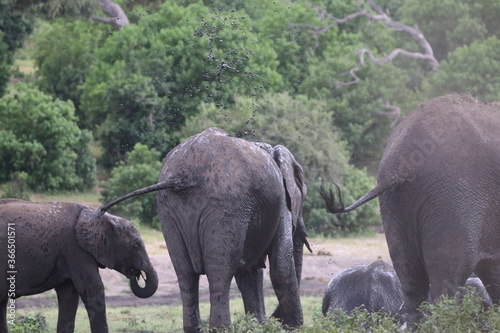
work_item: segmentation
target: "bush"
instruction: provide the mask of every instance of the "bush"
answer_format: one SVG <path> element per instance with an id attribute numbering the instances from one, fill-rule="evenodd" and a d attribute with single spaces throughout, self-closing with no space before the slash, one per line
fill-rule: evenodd
<path id="1" fill-rule="evenodd" d="M 421 306 L 421 310 L 425 313 L 424 318 L 418 326 L 418 332 L 424 333 L 457 332 L 498 332 L 500 329 L 500 316 L 498 306 L 494 306 L 486 309 L 483 306 L 481 298 L 474 289 L 470 287 L 464 297 L 458 302 L 454 297 L 450 298 L 446 297 L 436 304 L 425 303 Z"/>
<path id="2" fill-rule="evenodd" d="M 154 149 L 150 149 L 141 143 L 137 143 L 131 152 L 127 153 L 127 162 L 121 162 L 111 172 L 111 178 L 103 184 L 102 198 L 101 202 L 105 203 L 113 200 L 127 193 L 140 188 L 157 183 L 161 169 L 160 154 Z M 159 221 L 157 215 L 156 195 L 155 192 L 135 197 L 125 201 L 119 205 L 114 207 L 114 210 L 118 210 L 124 213 L 126 218 L 132 219 L 136 218 L 142 223 L 159 228 Z"/>
<path id="3" fill-rule="evenodd" d="M 354 333 L 363 332 L 398 332 L 401 325 L 396 319 L 389 314 L 385 313 L 370 313 L 364 309 L 358 308 L 349 313 L 346 313 L 341 310 L 333 314 L 326 317 L 318 313 L 313 319 L 313 324 L 308 328 L 303 330 L 303 332 L 313 333 L 330 332 Z"/>
<path id="4" fill-rule="evenodd" d="M 44 316 L 39 313 L 35 315 L 21 316 L 17 318 L 14 325 L 9 325 L 9 329 L 11 333 L 44 333 L 48 332 L 46 320 Z"/>
<path id="5" fill-rule="evenodd" d="M 15 198 L 30 201 L 30 192 L 26 184 L 27 178 L 28 178 L 28 174 L 24 172 L 16 172 L 11 175 L 11 180 L 3 186 L 4 194 L 0 198 Z"/>
<path id="6" fill-rule="evenodd" d="M 26 180 L 27 185 L 34 190 L 55 192 L 65 190 L 85 190 L 95 185 L 95 159 L 89 154 L 92 137 L 90 132 L 82 131 L 78 128 L 72 103 L 54 99 L 28 84 L 20 83 L 14 87 L 13 91 L 0 99 L 0 182 L 9 180 L 13 172 L 25 172 L 29 175 Z"/>

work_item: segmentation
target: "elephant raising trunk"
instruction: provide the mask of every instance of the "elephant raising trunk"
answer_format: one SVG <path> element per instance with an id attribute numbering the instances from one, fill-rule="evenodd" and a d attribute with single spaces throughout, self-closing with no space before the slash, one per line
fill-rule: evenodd
<path id="1" fill-rule="evenodd" d="M 158 285 L 158 277 L 156 272 L 154 269 L 150 269 L 142 272 L 136 277 L 130 279 L 130 287 L 135 296 L 142 298 L 148 298 L 152 296 L 156 292 Z M 144 287 L 139 286 L 139 281 L 142 276 L 145 283 Z"/>

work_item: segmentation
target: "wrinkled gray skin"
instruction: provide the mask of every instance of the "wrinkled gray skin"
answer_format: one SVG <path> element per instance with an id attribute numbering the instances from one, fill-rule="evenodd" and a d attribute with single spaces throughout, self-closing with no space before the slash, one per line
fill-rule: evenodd
<path id="1" fill-rule="evenodd" d="M 201 321 L 198 302 L 199 276 L 206 273 L 209 282 L 211 307 L 210 314 L 210 327 L 222 327 L 230 325 L 229 292 L 231 280 L 235 277 L 243 299 L 245 311 L 252 314 L 261 322 L 265 320 L 264 302 L 262 284 L 266 255 L 269 260 L 271 280 L 280 304 L 273 315 L 290 327 L 299 327 L 303 322 L 299 291 L 302 263 L 303 245 L 307 243 L 302 213 L 302 205 L 306 195 L 306 187 L 303 180 L 303 171 L 290 152 L 283 146 L 272 147 L 266 144 L 258 144 L 228 136 L 226 132 L 217 128 L 210 128 L 190 138 L 172 150 L 165 158 L 158 184 L 132 192 L 106 205 L 104 209 L 130 197 L 157 190 L 158 212 L 167 246 L 178 278 L 182 298 L 184 328 L 185 332 L 198 332 Z"/>
<path id="2" fill-rule="evenodd" d="M 378 260 L 369 265 L 359 265 L 345 269 L 332 278 L 325 291 L 323 302 L 322 311 L 325 316 L 336 309 L 341 309 L 345 312 L 348 313 L 359 307 L 362 307 L 369 312 L 385 312 L 393 314 L 399 313 L 403 305 L 403 297 L 400 282 L 392 266 L 382 260 Z"/>
<path id="3" fill-rule="evenodd" d="M 327 287 L 323 299 L 322 311 L 325 316 L 331 313 L 335 313 L 335 309 L 340 309 L 347 313 L 351 312 L 356 308 L 361 307 L 371 313 L 378 312 L 385 312 L 394 315 L 400 315 L 403 308 L 403 295 L 400 282 L 395 271 L 391 265 L 382 260 L 378 260 L 370 264 L 359 265 L 345 269 L 332 278 Z M 491 299 L 480 279 L 476 277 L 472 277 L 466 280 L 465 287 L 472 287 L 481 298 L 483 305 L 487 307 L 492 305 Z M 459 298 L 464 296 L 467 289 L 461 287 L 457 295 Z"/>
<path id="4" fill-rule="evenodd" d="M 106 317 L 104 288 L 99 272 L 99 267 L 114 269 L 129 278 L 132 291 L 137 296 L 143 298 L 152 296 L 158 287 L 157 275 L 150 261 L 140 235 L 130 221 L 108 214 L 102 214 L 97 210 L 75 203 L 54 202 L 46 203 L 35 203 L 12 199 L 0 200 L 0 332 L 7 332 L 6 309 L 11 304 L 10 277 L 10 271 L 15 270 L 15 298 L 41 293 L 54 288 L 57 294 L 59 308 L 57 332 L 73 332 L 75 316 L 80 297 L 88 312 L 92 333 L 108 332 Z M 15 267 L 8 266 L 9 252 L 12 248 L 12 239 L 15 239 Z M 137 282 L 142 270 L 146 280 L 144 288 L 140 287 Z"/>
<path id="5" fill-rule="evenodd" d="M 384 228 L 393 265 L 401 282 L 409 324 L 414 324 L 421 317 L 416 308 L 426 299 L 429 292 L 434 303 L 442 295 L 453 296 L 473 272 L 482 280 L 495 304 L 499 304 L 500 294 L 500 107 L 482 104 L 467 96 L 447 95 L 432 100 L 420 106 L 401 122 L 390 137 L 380 164 L 378 186 L 347 208 L 335 202 L 333 193 L 322 193 L 330 211 L 334 213 L 351 211 L 360 205 L 378 196 Z"/>

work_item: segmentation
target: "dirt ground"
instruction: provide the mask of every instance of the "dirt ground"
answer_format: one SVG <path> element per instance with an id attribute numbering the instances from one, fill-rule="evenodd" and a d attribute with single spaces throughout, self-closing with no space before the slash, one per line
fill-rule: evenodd
<path id="1" fill-rule="evenodd" d="M 330 240 L 322 240 L 310 239 L 313 251 L 312 255 L 305 249 L 301 287 L 301 295 L 322 297 L 325 287 L 332 277 L 345 268 L 360 264 L 368 264 L 378 259 L 382 259 L 390 263 L 390 260 L 384 234 L 379 233 L 372 237 L 353 238 Z M 127 279 L 118 272 L 107 269 L 101 270 L 101 275 L 106 289 L 106 303 L 108 307 L 150 305 L 154 304 L 159 305 L 180 304 L 180 295 L 176 276 L 165 245 L 162 241 L 147 245 L 147 250 L 158 273 L 160 283 L 158 290 L 155 295 L 147 299 L 139 299 L 131 293 Z M 16 306 L 20 308 L 25 307 L 55 305 L 57 301 L 53 290 L 42 294 L 25 297 L 16 300 Z M 200 301 L 208 301 L 208 283 L 206 277 L 202 276 L 200 282 Z M 269 276 L 269 271 L 265 269 L 264 286 L 266 296 L 274 295 Z M 231 291 L 231 297 L 237 297 L 241 296 L 233 279 Z"/>

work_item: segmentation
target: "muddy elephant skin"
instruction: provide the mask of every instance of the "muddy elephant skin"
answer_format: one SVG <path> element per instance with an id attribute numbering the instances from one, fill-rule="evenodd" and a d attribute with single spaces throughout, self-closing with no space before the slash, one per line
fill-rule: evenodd
<path id="1" fill-rule="evenodd" d="M 157 190 L 158 212 L 164 236 L 178 279 L 182 298 L 184 328 L 185 332 L 197 332 L 201 323 L 198 303 L 199 275 L 207 274 L 210 291 L 210 327 L 227 327 L 230 323 L 229 294 L 231 279 L 235 278 L 242 295 L 245 311 L 252 314 L 260 321 L 265 321 L 264 299 L 262 287 L 265 258 L 269 259 L 270 277 L 280 304 L 272 314 L 289 327 L 300 327 L 303 321 L 299 292 L 299 287 L 302 268 L 302 256 L 304 244 L 308 247 L 302 212 L 302 205 L 306 195 L 306 187 L 303 180 L 303 170 L 286 147 L 255 143 L 229 136 L 225 131 L 217 128 L 210 128 L 190 138 L 172 150 L 165 158 L 158 184 L 132 192 L 110 203 L 109 206 L 133 196 Z"/>
<path id="2" fill-rule="evenodd" d="M 332 193 L 322 192 L 330 212 L 347 212 L 378 196 L 382 218 L 392 262 L 402 285 L 406 311 L 410 325 L 421 317 L 416 308 L 426 299 L 429 292 L 434 303 L 442 295 L 453 296 L 473 272 L 482 280 L 494 304 L 500 303 L 500 106 L 480 103 L 469 96 L 455 95 L 446 95 L 434 99 L 418 107 L 399 124 L 390 137 L 380 164 L 377 186 L 346 209 L 336 201 Z"/>
<path id="3" fill-rule="evenodd" d="M 392 266 L 382 260 L 378 260 L 368 265 L 364 264 L 345 269 L 332 278 L 325 291 L 323 299 L 322 311 L 325 316 L 330 313 L 335 313 L 336 308 L 348 313 L 360 307 L 371 313 L 380 312 L 385 312 L 393 314 L 399 313 L 402 308 L 403 302 L 403 297 L 399 280 Z"/>
<path id="4" fill-rule="evenodd" d="M 405 319 L 401 317 L 403 306 L 403 295 L 400 282 L 395 271 L 391 265 L 382 260 L 378 260 L 370 264 L 364 264 L 355 266 L 345 269 L 332 278 L 327 287 L 323 299 L 322 311 L 325 316 L 336 313 L 339 309 L 346 313 L 350 312 L 357 308 L 361 308 L 371 313 L 382 312 L 388 313 L 395 316 L 400 319 Z M 481 280 L 476 277 L 472 277 L 466 280 L 465 288 L 460 288 L 457 294 L 457 298 L 463 298 L 470 287 L 480 297 L 484 306 L 488 307 L 492 305 L 492 301 Z"/>
<path id="5" fill-rule="evenodd" d="M 88 313 L 92 333 L 108 332 L 106 317 L 104 287 L 98 270 L 105 267 L 116 270 L 130 279 L 131 289 L 137 297 L 148 297 L 154 294 L 158 285 L 157 275 L 150 261 L 139 233 L 130 221 L 75 203 L 56 202 L 36 203 L 10 199 L 0 200 L 0 332 L 4 333 L 8 332 L 7 325 L 6 309 L 11 300 L 23 296 L 41 293 L 54 288 L 57 294 L 59 309 L 57 328 L 58 333 L 74 331 L 74 321 L 80 297 Z M 145 285 L 142 289 L 136 281 L 141 275 L 145 280 Z"/>

